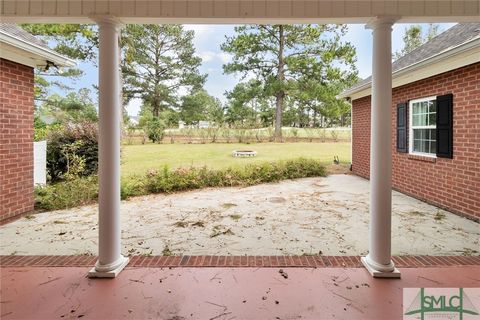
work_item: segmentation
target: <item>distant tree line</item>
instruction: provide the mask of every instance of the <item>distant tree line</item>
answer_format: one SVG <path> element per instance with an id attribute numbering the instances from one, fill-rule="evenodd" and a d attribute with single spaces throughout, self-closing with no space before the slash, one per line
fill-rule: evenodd
<path id="1" fill-rule="evenodd" d="M 236 27 L 234 35 L 225 39 L 220 49 L 231 56 L 231 61 L 223 65 L 225 74 L 236 74 L 241 76 L 241 81 L 233 88 L 225 92 L 225 103 L 209 94 L 203 87 L 208 76 L 199 71 L 202 61 L 196 53 L 193 43 L 194 31 L 185 30 L 182 25 L 127 25 L 122 31 L 119 41 L 121 48 L 120 60 L 122 73 L 124 122 L 128 125 L 128 117 L 125 108 L 132 99 L 142 99 L 139 127 L 146 131 L 151 140 L 157 141 L 163 137 L 163 130 L 168 127 L 177 127 L 179 120 L 194 127 L 201 121 L 208 121 L 211 125 L 249 128 L 264 127 L 275 127 L 275 140 L 282 141 L 282 126 L 309 127 L 345 126 L 350 123 L 350 104 L 336 98 L 339 93 L 357 81 L 356 50 L 351 44 L 341 39 L 349 31 L 345 25 L 248 25 Z M 76 92 L 62 81 L 62 77 L 77 80 L 85 73 L 79 68 L 60 70 L 53 68 L 47 71 L 37 70 L 35 76 L 36 126 L 40 127 L 56 123 L 87 121 L 97 121 L 96 106 L 91 90 L 86 88 Z M 98 31 L 96 26 L 73 24 L 28 24 L 22 26 L 28 31 L 54 44 L 56 51 L 79 61 L 96 63 L 98 51 Z M 395 57 L 401 57 L 437 34 L 439 28 L 432 24 L 426 37 L 419 26 L 414 26 L 406 30 L 404 38 L 405 46 Z M 53 92 L 68 92 L 64 96 Z"/>

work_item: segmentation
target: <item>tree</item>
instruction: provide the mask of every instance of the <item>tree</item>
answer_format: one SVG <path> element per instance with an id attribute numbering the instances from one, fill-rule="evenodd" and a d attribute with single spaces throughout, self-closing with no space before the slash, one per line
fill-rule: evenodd
<path id="1" fill-rule="evenodd" d="M 320 116 L 321 120 L 320 126 L 326 126 L 322 119 L 327 118 L 331 124 L 335 124 L 345 126 L 350 115 L 350 105 L 345 100 L 335 98 L 344 90 L 356 82 L 356 76 L 352 75 L 346 78 L 342 78 L 342 74 L 339 73 L 330 75 L 330 81 L 326 83 L 319 82 L 303 76 L 296 84 L 295 95 L 301 106 L 312 112 L 312 126 L 317 127 L 317 117 Z"/>
<path id="2" fill-rule="evenodd" d="M 250 124 L 254 124 L 257 122 L 262 122 L 266 125 L 271 125 L 273 122 L 268 123 L 262 115 L 269 107 L 264 94 L 264 89 L 262 83 L 258 80 L 253 80 L 253 79 L 247 82 L 241 82 L 236 85 L 232 91 L 226 92 L 226 96 L 228 100 L 227 113 L 227 121 L 230 123 L 242 123 L 246 122 Z"/>
<path id="3" fill-rule="evenodd" d="M 43 39 L 48 41 L 54 44 L 53 49 L 61 54 L 77 60 L 96 62 L 98 43 L 98 31 L 96 25 L 84 24 L 22 24 L 22 28 L 34 35 L 39 36 Z"/>
<path id="4" fill-rule="evenodd" d="M 21 24 L 22 28 L 43 40 L 53 45 L 53 49 L 57 52 L 70 58 L 78 61 L 91 62 L 96 63 L 98 43 L 98 32 L 96 26 L 85 24 Z M 78 79 L 84 74 L 82 70 L 77 68 L 60 69 L 56 68 L 50 68 L 46 70 L 35 69 L 35 100 L 40 103 L 46 99 L 53 87 L 65 91 L 71 91 L 72 89 L 65 85 L 63 81 L 59 80 L 63 78 Z"/>
<path id="5" fill-rule="evenodd" d="M 219 100 L 212 96 L 202 89 L 203 90 L 198 90 L 189 95 L 184 96 L 181 98 L 180 115 L 180 119 L 188 125 L 194 125 L 199 123 L 199 121 L 207 121 L 214 122 L 218 124 L 223 121 L 223 109 Z"/>
<path id="6" fill-rule="evenodd" d="M 70 92 L 64 97 L 55 93 L 47 97 L 35 110 L 35 115 L 37 119 L 45 124 L 49 124 L 56 123 L 61 124 L 87 122 L 98 122 L 98 116 L 95 104 L 90 97 L 91 93 L 89 89 L 83 88 L 76 92 Z"/>
<path id="7" fill-rule="evenodd" d="M 248 25 L 235 28 L 236 36 L 228 37 L 221 47 L 224 51 L 233 55 L 232 62 L 224 65 L 224 70 L 227 74 L 234 73 L 241 73 L 243 78 L 253 75 L 261 82 L 264 88 L 265 95 L 275 99 L 275 141 L 282 141 L 282 133 L 281 129 L 285 97 L 292 94 L 292 88 L 300 77 L 307 77 L 322 83 L 329 83 L 331 74 L 339 73 L 344 78 L 349 78 L 357 73 L 355 66 L 355 48 L 349 43 L 343 43 L 339 40 L 347 31 L 346 26 L 330 25 Z"/>
<path id="8" fill-rule="evenodd" d="M 406 29 L 403 37 L 403 41 L 404 45 L 402 49 L 394 54 L 394 60 L 397 60 L 402 57 L 411 52 L 415 49 L 433 38 L 439 34 L 439 26 L 435 24 L 430 24 L 426 36 L 423 35 L 423 30 L 421 25 L 412 25 Z"/>
<path id="9" fill-rule="evenodd" d="M 427 32 L 426 41 L 429 41 L 435 37 L 440 33 L 439 30 L 439 25 L 431 23 L 429 24 L 429 28 Z"/>
<path id="10" fill-rule="evenodd" d="M 198 69 L 201 63 L 201 59 L 195 55 L 195 50 L 192 42 L 194 35 L 194 31 L 187 31 L 180 25 L 127 25 L 122 35 L 123 57 L 122 69 L 124 78 L 124 96 L 127 101 L 133 98 L 141 98 L 146 106 L 150 108 L 154 117 L 158 118 L 161 111 L 174 107 L 178 104 L 180 90 L 192 91 L 201 88 L 205 82 L 206 76 L 200 74 Z"/>
<path id="11" fill-rule="evenodd" d="M 166 127 L 170 128 L 175 127 L 175 128 L 178 127 L 178 124 L 180 120 L 180 115 L 177 111 L 169 109 L 170 110 L 165 110 L 160 113 L 160 119 L 164 122 Z"/>
<path id="12" fill-rule="evenodd" d="M 211 96 L 213 99 L 213 101 L 207 105 L 207 120 L 212 123 L 216 124 L 218 126 L 222 126 L 225 121 L 225 111 L 223 106 L 221 102 L 218 98 Z"/>

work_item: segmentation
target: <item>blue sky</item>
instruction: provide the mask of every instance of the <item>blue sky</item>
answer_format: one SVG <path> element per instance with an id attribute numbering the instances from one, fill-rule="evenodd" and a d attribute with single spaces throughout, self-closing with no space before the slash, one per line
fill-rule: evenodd
<path id="1" fill-rule="evenodd" d="M 204 88 L 210 93 L 225 102 L 224 92 L 232 89 L 240 78 L 233 75 L 224 75 L 222 66 L 230 57 L 220 50 L 220 46 L 224 41 L 226 36 L 230 36 L 234 34 L 234 25 L 186 25 L 185 28 L 195 31 L 195 35 L 194 44 L 198 54 L 203 60 L 200 72 L 208 74 L 207 82 Z M 372 39 L 371 30 L 367 29 L 362 25 L 349 25 L 349 31 L 342 41 L 347 41 L 351 43 L 356 47 L 357 53 L 357 67 L 361 78 L 368 77 L 371 73 L 371 68 L 372 60 L 371 56 L 372 44 Z M 86 72 L 82 79 L 77 81 L 72 85 L 77 88 L 86 87 L 91 87 L 98 82 L 97 68 L 93 64 L 81 63 L 78 66 Z M 398 24 L 393 26 L 392 41 L 392 51 L 395 52 L 401 49 L 403 45 L 402 38 L 405 29 L 411 25 L 405 24 Z M 129 115 L 137 115 L 140 109 L 141 101 L 133 100 L 127 108 Z M 439 24 L 439 32 L 443 31 L 454 25 L 452 24 Z M 422 25 L 425 32 L 428 28 L 428 25 Z"/>

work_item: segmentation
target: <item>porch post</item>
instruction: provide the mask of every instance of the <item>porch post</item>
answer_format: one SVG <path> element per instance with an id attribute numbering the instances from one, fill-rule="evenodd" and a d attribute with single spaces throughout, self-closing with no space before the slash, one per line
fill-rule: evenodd
<path id="1" fill-rule="evenodd" d="M 121 256 L 120 200 L 120 134 L 121 112 L 119 79 L 120 75 L 119 64 L 119 45 L 118 40 L 120 24 L 112 18 L 100 18 L 96 20 L 99 27 L 99 229 L 99 257 L 95 266 L 89 273 L 89 277 L 103 277 L 114 278 L 128 264 L 128 258 Z"/>
<path id="2" fill-rule="evenodd" d="M 366 27 L 373 30 L 372 96 L 371 103 L 370 186 L 370 219 L 369 242 L 369 252 L 367 256 L 362 258 L 362 263 L 374 277 L 401 277 L 391 259 L 391 206 L 392 146 L 391 138 L 392 126 L 392 64 L 391 35 L 394 19 L 388 18 L 377 18 Z"/>

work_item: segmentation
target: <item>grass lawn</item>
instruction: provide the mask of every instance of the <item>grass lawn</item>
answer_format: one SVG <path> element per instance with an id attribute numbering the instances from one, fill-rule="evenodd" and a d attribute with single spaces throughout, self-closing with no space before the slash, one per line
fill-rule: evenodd
<path id="1" fill-rule="evenodd" d="M 166 165 L 172 168 L 194 166 L 207 166 L 211 168 L 223 168 L 235 166 L 240 166 L 251 163 L 278 160 L 294 159 L 300 157 L 317 159 L 328 164 L 332 164 L 334 155 L 337 155 L 342 163 L 350 162 L 351 147 L 349 142 L 340 142 L 336 143 L 270 143 L 248 144 L 223 144 L 219 143 L 209 144 L 161 144 L 127 145 L 122 146 L 122 177 L 133 175 L 142 175 L 149 169 L 159 169 Z M 233 150 L 254 150 L 259 153 L 255 158 L 235 158 L 230 155 Z"/>

